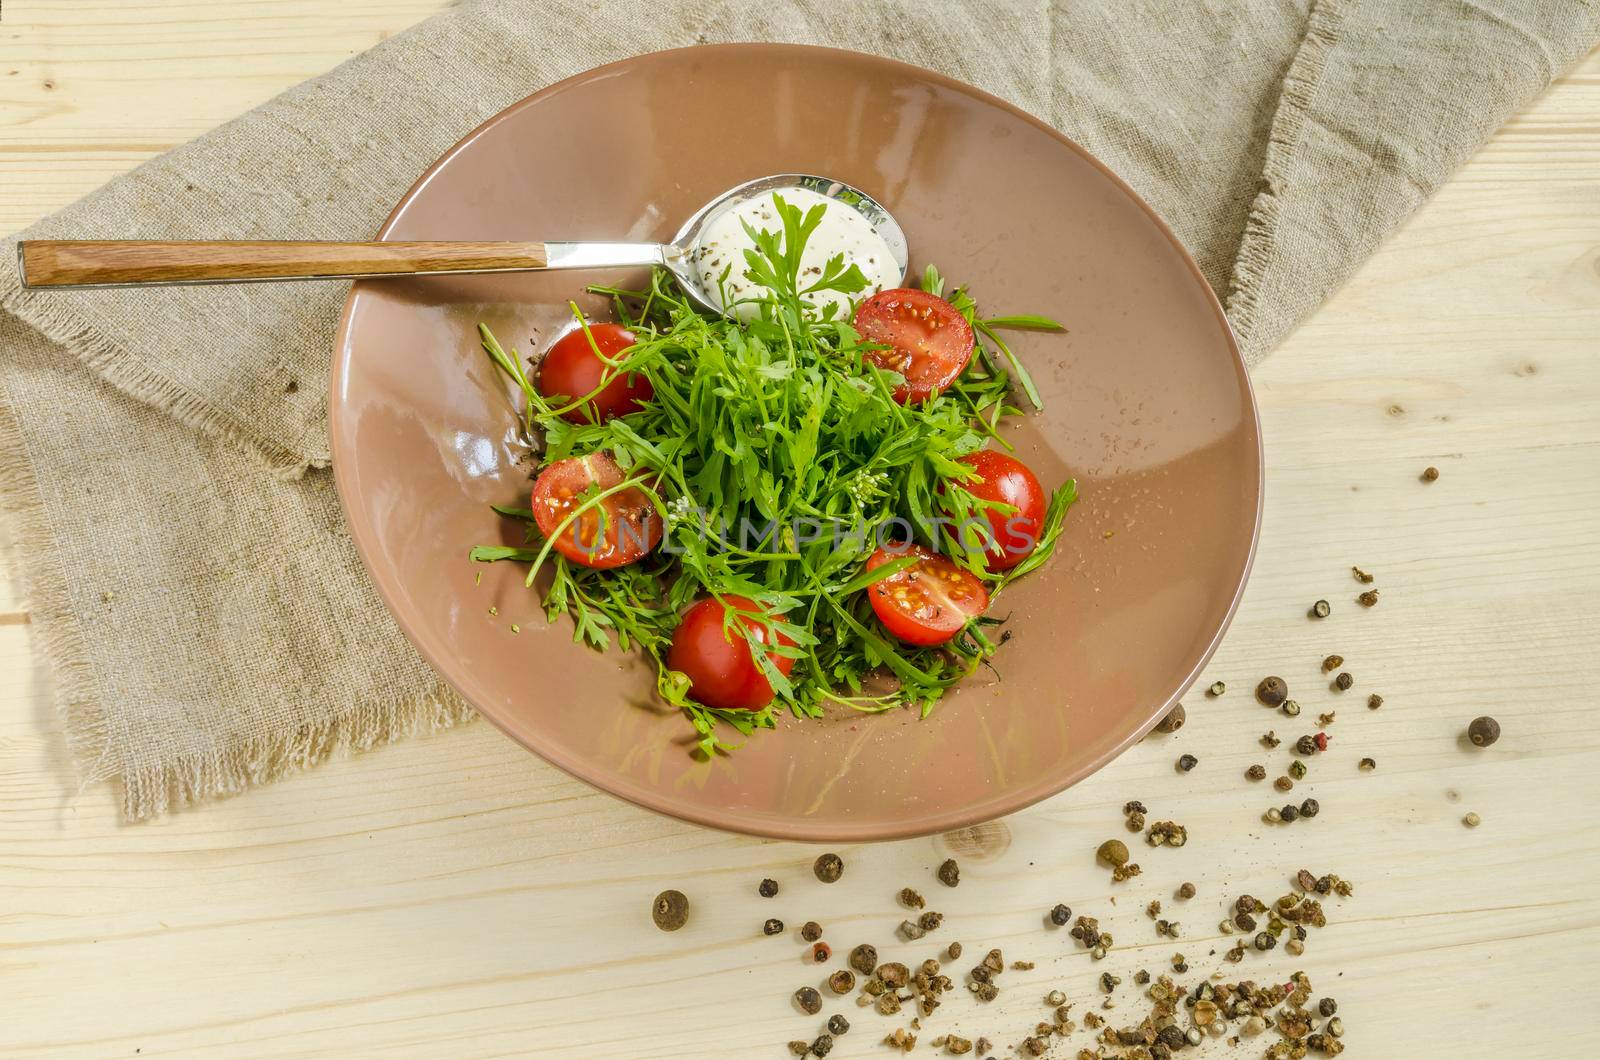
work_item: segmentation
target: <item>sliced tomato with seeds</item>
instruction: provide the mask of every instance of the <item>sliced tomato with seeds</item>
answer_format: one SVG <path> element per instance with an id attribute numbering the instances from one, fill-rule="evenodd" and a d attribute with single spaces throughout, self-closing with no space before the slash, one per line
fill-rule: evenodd
<path id="1" fill-rule="evenodd" d="M 855 312 L 854 326 L 864 339 L 889 348 L 865 351 L 865 358 L 882 369 L 898 372 L 906 379 L 892 394 L 902 404 L 920 402 L 945 390 L 969 364 L 975 346 L 972 326 L 950 302 L 914 287 L 884 290 L 862 301 Z"/>
<path id="2" fill-rule="evenodd" d="M 986 552 L 986 567 L 992 572 L 1007 570 L 1022 562 L 1037 546 L 1046 511 L 1045 493 L 1038 479 L 1026 465 L 1011 456 L 992 450 L 982 450 L 959 458 L 960 462 L 974 469 L 981 478 L 969 480 L 959 485 L 978 499 L 1006 504 L 1015 507 L 1015 512 L 991 509 L 981 512 L 987 519 L 994 538 Z"/>
<path id="3" fill-rule="evenodd" d="M 767 705 L 775 696 L 769 680 L 754 658 L 749 641 L 724 626 L 725 606 L 754 615 L 764 614 L 759 605 L 745 597 L 729 595 L 720 600 L 711 596 L 697 602 L 684 613 L 667 654 L 667 668 L 683 673 L 690 679 L 690 695 L 703 705 L 720 709 L 756 711 Z M 756 618 L 740 616 L 735 621 L 742 623 L 756 643 L 768 644 L 768 630 Z M 780 674 L 789 675 L 796 660 L 768 652 L 768 658 Z M 792 640 L 779 634 L 779 644 L 793 646 Z"/>
<path id="4" fill-rule="evenodd" d="M 870 571 L 909 554 L 918 557 L 915 563 L 868 586 L 866 591 L 874 611 L 889 632 L 902 641 L 919 646 L 936 646 L 950 641 L 970 619 L 984 613 L 989 603 L 988 592 L 981 580 L 943 556 L 916 544 L 905 546 L 891 544 L 880 548 L 867 560 L 866 569 Z"/>
<path id="5" fill-rule="evenodd" d="M 627 477 L 612 457 L 603 452 L 556 461 L 541 471 L 533 486 L 530 506 L 540 531 L 564 557 L 582 565 L 597 568 L 614 568 L 636 561 L 654 549 L 662 537 L 663 523 L 648 495 L 634 486 L 611 494 L 585 510 L 563 528 L 562 523 L 591 496 L 621 484 Z"/>
<path id="6" fill-rule="evenodd" d="M 607 358 L 614 360 L 637 341 L 633 332 L 616 323 L 597 323 L 588 325 L 588 336 L 582 326 L 566 334 L 552 345 L 540 365 L 538 383 L 539 392 L 560 406 L 591 393 L 613 369 L 596 355 L 596 348 Z M 652 385 L 643 375 L 624 373 L 613 377 L 603 389 L 586 403 L 562 414 L 564 419 L 578 424 L 590 422 L 586 409 L 600 422 L 636 411 L 654 396 Z"/>

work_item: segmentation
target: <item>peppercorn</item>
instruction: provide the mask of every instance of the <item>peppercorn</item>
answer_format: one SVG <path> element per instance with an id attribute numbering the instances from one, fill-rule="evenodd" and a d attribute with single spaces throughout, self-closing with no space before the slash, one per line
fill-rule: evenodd
<path id="1" fill-rule="evenodd" d="M 1311 609 L 1311 615 L 1316 618 L 1325 618 L 1329 616 L 1331 609 L 1329 602 L 1324 599 L 1319 599 L 1313 605 Z"/>
<path id="2" fill-rule="evenodd" d="M 769 878 L 765 878 L 760 883 L 758 887 L 758 892 L 761 897 L 769 898 L 776 896 L 779 890 L 779 886 L 776 880 Z"/>
<path id="3" fill-rule="evenodd" d="M 1097 857 L 1103 862 L 1114 867 L 1124 865 L 1129 859 L 1129 852 L 1126 846 L 1122 841 L 1114 839 L 1108 839 L 1100 845 L 1097 851 Z"/>
<path id="4" fill-rule="evenodd" d="M 831 1035 L 825 1033 L 818 1036 L 811 1045 L 810 1050 L 812 1055 L 819 1058 L 825 1057 L 830 1053 L 834 1043 Z"/>
<path id="5" fill-rule="evenodd" d="M 1186 900 L 1194 897 L 1197 892 L 1195 885 L 1191 882 L 1184 882 L 1179 887 L 1177 893 L 1178 898 Z"/>
<path id="6" fill-rule="evenodd" d="M 841 1014 L 834 1014 L 828 1021 L 827 1025 L 829 1032 L 836 1036 L 848 1033 L 850 1026 L 849 1022 L 845 1016 Z"/>
<path id="7" fill-rule="evenodd" d="M 1274 780 L 1274 788 L 1281 792 L 1287 792 L 1293 788 L 1294 784 L 1293 780 L 1287 776 L 1281 775 Z"/>
<path id="8" fill-rule="evenodd" d="M 1260 951 L 1265 951 L 1270 950 L 1276 946 L 1277 942 L 1276 938 L 1268 932 L 1259 932 L 1254 936 L 1253 943 L 1255 948 Z"/>
<path id="9" fill-rule="evenodd" d="M 1187 1044 L 1183 1029 L 1174 1024 L 1161 1028 L 1157 1033 L 1158 1042 L 1173 1050 L 1182 1049 Z"/>
<path id="10" fill-rule="evenodd" d="M 1304 818 L 1313 818 L 1317 816 L 1320 811 L 1320 804 L 1315 798 L 1307 798 L 1301 804 L 1299 808 L 1299 815 Z"/>
<path id="11" fill-rule="evenodd" d="M 855 986 L 855 976 L 849 969 L 839 969 L 831 974 L 827 980 L 830 990 L 837 995 L 847 994 Z"/>
<path id="12" fill-rule="evenodd" d="M 1333 683 L 1335 688 L 1340 691 L 1348 691 L 1353 685 L 1354 680 L 1352 675 L 1346 671 L 1341 671 L 1335 678 Z"/>
<path id="13" fill-rule="evenodd" d="M 937 873 L 938 879 L 948 887 L 958 887 L 960 876 L 959 866 L 954 859 L 948 859 L 939 866 Z"/>
<path id="14" fill-rule="evenodd" d="M 877 959 L 878 955 L 875 947 L 869 944 L 859 944 L 849 954 L 849 963 L 852 968 L 864 975 L 871 975 L 877 966 Z"/>
<path id="15" fill-rule="evenodd" d="M 1267 821 L 1274 823 L 1280 823 L 1282 819 L 1280 812 L 1276 807 L 1268 809 L 1264 815 Z"/>
<path id="16" fill-rule="evenodd" d="M 1071 909 L 1064 904 L 1057 904 L 1050 909 L 1049 918 L 1051 923 L 1057 926 L 1064 926 L 1070 921 L 1072 914 Z"/>
<path id="17" fill-rule="evenodd" d="M 1292 760 L 1288 768 L 1288 772 L 1292 779 L 1299 780 L 1304 778 L 1308 771 L 1304 763 L 1298 759 Z"/>
<path id="18" fill-rule="evenodd" d="M 655 897 L 652 907 L 652 917 L 656 926 L 663 931 L 676 931 L 685 924 L 688 913 L 688 899 L 682 892 L 675 890 L 665 890 Z"/>
<path id="19" fill-rule="evenodd" d="M 1481 817 L 1475 812 L 1468 812 L 1463 818 L 1463 824 L 1470 828 L 1476 828 L 1481 822 Z"/>
<path id="20" fill-rule="evenodd" d="M 918 925 L 925 931 L 932 931 L 937 929 L 942 922 L 943 914 L 931 911 L 922 914 L 918 919 Z"/>
<path id="21" fill-rule="evenodd" d="M 1382 705 L 1384 701 L 1382 696 L 1376 693 L 1371 693 L 1368 698 L 1368 704 L 1369 709 L 1378 709 Z"/>
<path id="22" fill-rule="evenodd" d="M 1367 590 L 1358 595 L 1358 601 L 1362 606 L 1370 608 L 1374 606 L 1378 601 L 1379 595 L 1379 591 L 1375 590 Z"/>
<path id="23" fill-rule="evenodd" d="M 1247 778 L 1252 781 L 1259 781 L 1265 779 L 1266 775 L 1265 767 L 1259 764 L 1254 764 L 1247 769 L 1246 774 Z"/>
<path id="24" fill-rule="evenodd" d="M 814 872 L 818 880 L 825 883 L 837 882 L 842 876 L 844 869 L 844 864 L 840 856 L 834 853 L 825 853 L 817 858 L 814 864 Z"/>
<path id="25" fill-rule="evenodd" d="M 1360 760 L 1358 768 L 1362 771 L 1369 772 L 1375 769 L 1376 763 L 1374 759 L 1370 757 L 1365 757 Z"/>
<path id="26" fill-rule="evenodd" d="M 1242 932 L 1248 933 L 1254 931 L 1257 926 L 1256 920 L 1251 913 L 1240 911 L 1234 917 L 1234 922 L 1238 929 Z"/>
<path id="27" fill-rule="evenodd" d="M 1207 694 L 1213 698 L 1219 697 L 1225 694 L 1227 686 L 1224 681 L 1218 680 L 1211 685 L 1207 690 Z"/>
<path id="28" fill-rule="evenodd" d="M 1318 1006 L 1318 1010 L 1321 1016 L 1328 1017 L 1335 1015 L 1338 1007 L 1335 999 L 1331 997 L 1326 997 L 1321 999 Z"/>
<path id="29" fill-rule="evenodd" d="M 1297 741 L 1295 746 L 1297 753 L 1303 756 L 1309 757 L 1315 754 L 1318 749 L 1313 736 L 1308 734 L 1300 737 Z"/>
<path id="30" fill-rule="evenodd" d="M 821 938 L 823 932 L 821 927 L 816 921 L 808 921 L 802 925 L 800 932 L 802 939 L 808 942 L 814 942 Z"/>
<path id="31" fill-rule="evenodd" d="M 1238 913 L 1247 914 L 1252 913 L 1256 910 L 1257 904 L 1257 900 L 1252 896 L 1248 894 L 1244 894 L 1237 898 L 1234 904 L 1234 908 Z"/>
<path id="32" fill-rule="evenodd" d="M 1318 752 L 1326 750 L 1331 738 L 1326 732 L 1318 732 L 1312 737 Z M 1334 716 L 1332 712 L 1322 715 L 1319 720 L 1321 724 L 1326 725 L 1332 722 Z"/>
<path id="33" fill-rule="evenodd" d="M 781 920 L 774 918 L 768 918 L 763 925 L 763 933 L 768 936 L 772 936 L 780 934 L 784 929 L 784 925 Z"/>
<path id="34" fill-rule="evenodd" d="M 788 1042 L 788 1048 L 790 1053 L 795 1056 L 804 1056 L 809 1052 L 810 1046 L 807 1042 L 796 1040 Z"/>
<path id="35" fill-rule="evenodd" d="M 1198 764 L 1198 760 L 1193 754 L 1184 754 L 1178 758 L 1176 765 L 1180 771 L 1185 772 L 1191 771 Z"/>
<path id="36" fill-rule="evenodd" d="M 796 1003 L 803 1012 L 808 1015 L 814 1015 L 818 1013 L 823 1005 L 820 993 L 812 987 L 806 986 L 796 990 L 793 996 Z"/>
<path id="37" fill-rule="evenodd" d="M 818 964 L 825 963 L 831 958 L 831 947 L 825 942 L 818 941 L 814 943 L 811 949 L 811 958 L 813 962 Z"/>
<path id="38" fill-rule="evenodd" d="M 1468 727 L 1468 738 L 1473 745 L 1481 748 L 1491 746 L 1499 739 L 1501 730 L 1499 724 L 1494 718 L 1487 716 L 1481 716 L 1474 719 Z"/>
<path id="39" fill-rule="evenodd" d="M 890 987 L 897 989 L 905 986 L 910 979 L 909 969 L 903 964 L 898 962 L 887 962 L 876 968 L 876 977 Z"/>
<path id="40" fill-rule="evenodd" d="M 1432 482 L 1437 480 L 1440 475 L 1438 468 L 1433 466 L 1427 466 L 1421 474 L 1421 479 L 1426 482 Z"/>
<path id="41" fill-rule="evenodd" d="M 1264 706 L 1273 707 L 1281 705 L 1287 697 L 1287 684 L 1281 677 L 1273 676 L 1268 676 L 1259 683 L 1256 689 L 1257 698 Z"/>
<path id="42" fill-rule="evenodd" d="M 1283 703 L 1280 709 L 1285 716 L 1294 717 L 1299 715 L 1301 708 L 1297 701 L 1292 699 L 1287 699 Z"/>
<path id="43" fill-rule="evenodd" d="M 971 1051 L 972 1045 L 970 1040 L 952 1034 L 946 1036 L 945 1043 L 946 1050 L 952 1055 L 963 1055 Z"/>
<path id="44" fill-rule="evenodd" d="M 958 959 L 961 955 L 963 949 L 962 944 L 958 941 L 952 941 L 946 949 L 947 959 L 952 961 Z"/>
<path id="45" fill-rule="evenodd" d="M 1325 657 L 1322 663 L 1322 672 L 1328 673 L 1338 669 L 1344 662 L 1344 657 L 1337 654 L 1333 654 Z"/>
<path id="46" fill-rule="evenodd" d="M 1298 818 L 1299 814 L 1299 809 L 1292 804 L 1285 804 L 1279 811 L 1282 821 L 1287 822 L 1292 822 Z"/>
<path id="47" fill-rule="evenodd" d="M 1155 731 L 1165 734 L 1169 734 L 1175 732 L 1182 727 L 1186 719 L 1186 713 L 1180 702 L 1155 726 Z"/>

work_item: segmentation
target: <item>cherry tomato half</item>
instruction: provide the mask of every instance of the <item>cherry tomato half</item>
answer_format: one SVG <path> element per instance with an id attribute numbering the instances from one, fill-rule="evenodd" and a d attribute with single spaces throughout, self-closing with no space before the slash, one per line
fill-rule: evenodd
<path id="1" fill-rule="evenodd" d="M 862 301 L 855 313 L 854 326 L 865 340 L 891 348 L 867 351 L 865 357 L 880 368 L 901 373 L 906 381 L 892 395 L 902 404 L 920 402 L 945 390 L 961 373 L 970 361 L 975 346 L 972 327 L 950 302 L 919 289 L 903 288 L 882 291 Z"/>
<path id="2" fill-rule="evenodd" d="M 871 584 L 866 590 L 873 609 L 888 631 L 901 640 L 918 646 L 934 646 L 948 642 L 958 633 L 968 620 L 983 613 L 989 602 L 987 590 L 981 580 L 944 557 L 914 543 L 909 548 L 893 545 L 880 548 L 866 561 L 868 571 L 908 554 L 919 556 L 918 561 L 909 567 Z"/>
<path id="3" fill-rule="evenodd" d="M 756 711 L 767 705 L 775 696 L 771 684 L 753 657 L 749 644 L 734 631 L 724 629 L 724 602 L 737 611 L 763 613 L 759 605 L 747 598 L 728 594 L 720 601 L 710 596 L 695 603 L 684 614 L 674 635 L 667 657 L 667 666 L 688 676 L 692 698 L 707 706 L 722 709 Z M 744 624 L 752 639 L 766 645 L 769 631 L 755 619 L 741 616 L 736 620 Z M 795 659 L 771 653 L 767 656 L 779 673 L 789 675 Z M 779 643 L 790 647 L 794 642 L 780 635 Z"/>
<path id="4" fill-rule="evenodd" d="M 566 334 L 552 345 L 540 365 L 538 387 L 541 394 L 561 405 L 594 391 L 610 369 L 597 355 L 581 327 Z M 586 404 L 563 413 L 563 418 L 574 423 L 590 422 L 585 409 L 591 409 L 599 422 L 636 411 L 654 396 L 652 386 L 644 376 L 635 374 L 618 375 Z M 596 347 L 610 359 L 615 356 L 635 344 L 637 338 L 631 331 L 615 323 L 597 323 L 588 326 Z"/>
<path id="5" fill-rule="evenodd" d="M 532 488 L 531 508 L 542 535 L 553 540 L 554 548 L 570 560 L 588 567 L 613 568 L 634 562 L 653 550 L 663 535 L 662 521 L 646 493 L 633 486 L 611 495 L 579 515 L 563 529 L 559 529 L 564 519 L 583 503 L 583 495 L 593 487 L 603 490 L 619 485 L 626 477 L 614 460 L 603 452 L 556 461 L 541 471 Z"/>
<path id="6" fill-rule="evenodd" d="M 960 485 L 978 499 L 1009 504 L 1016 508 L 1015 514 L 991 509 L 986 514 L 995 542 L 987 551 L 986 566 L 992 573 L 1009 569 L 1020 563 L 1037 547 L 1046 509 L 1045 494 L 1040 482 L 1026 465 L 1012 457 L 996 451 L 984 450 L 959 458 L 960 462 L 975 469 L 982 479 L 966 481 Z"/>

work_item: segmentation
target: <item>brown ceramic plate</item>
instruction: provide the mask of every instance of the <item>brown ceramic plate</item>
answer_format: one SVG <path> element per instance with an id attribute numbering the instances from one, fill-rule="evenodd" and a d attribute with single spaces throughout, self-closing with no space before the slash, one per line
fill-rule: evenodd
<path id="1" fill-rule="evenodd" d="M 1128 187 L 1072 141 L 996 98 L 929 71 L 854 53 L 796 46 L 736 45 L 655 53 L 594 70 L 541 91 L 482 125 L 424 174 L 390 216 L 382 239 L 667 239 L 690 212 L 722 189 L 770 172 L 815 172 L 864 188 L 896 214 L 910 239 L 913 276 L 929 261 L 972 290 L 987 313 L 1044 313 L 1067 323 L 1069 335 L 1016 335 L 1047 405 L 1013 432 L 1019 453 L 1051 488 L 1075 475 L 1081 495 L 1053 559 L 1005 595 L 1011 637 L 988 672 L 947 698 L 926 722 L 907 712 L 865 718 L 841 708 L 821 722 L 782 721 L 727 758 L 693 760 L 686 719 L 652 700 L 652 670 L 633 653 L 597 653 L 572 643 L 570 624 L 547 625 L 518 565 L 469 563 L 470 545 L 521 540 L 489 504 L 524 504 L 528 485 L 508 390 L 477 344 L 480 319 L 525 354 L 540 349 L 566 320 L 569 297 L 603 317 L 605 303 L 579 294 L 588 282 L 631 282 L 637 275 L 572 273 L 356 283 L 339 330 L 332 380 L 332 447 L 338 486 L 356 544 L 382 596 L 423 656 L 505 733 L 569 773 L 642 806 L 706 825 L 791 839 L 866 840 L 928 833 L 993 819 L 1057 792 L 1094 771 L 1140 737 L 1195 679 L 1228 625 L 1247 575 L 1258 531 L 1262 484 L 1260 434 L 1249 381 L 1216 299 L 1170 231 Z"/>

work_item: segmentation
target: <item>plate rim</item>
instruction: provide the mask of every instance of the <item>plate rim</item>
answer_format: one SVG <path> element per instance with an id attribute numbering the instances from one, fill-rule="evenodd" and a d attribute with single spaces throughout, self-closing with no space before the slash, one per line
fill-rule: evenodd
<path id="1" fill-rule="evenodd" d="M 372 529 L 355 517 L 347 492 L 354 488 L 341 468 L 342 383 L 350 363 L 351 327 L 358 296 L 376 281 L 358 280 L 351 285 L 335 329 L 329 377 L 329 450 L 337 500 L 366 575 L 399 629 L 441 681 L 517 745 L 592 788 L 657 814 L 716 830 L 774 839 L 808 842 L 852 842 L 885 841 L 925 836 L 991 821 L 1026 809 L 1092 776 L 1139 741 L 1177 704 L 1210 662 L 1234 620 L 1257 558 L 1264 512 L 1265 486 L 1264 444 L 1258 400 L 1236 336 L 1217 295 L 1190 252 L 1162 216 L 1118 174 L 1078 142 L 1036 116 L 987 91 L 934 70 L 867 52 L 819 45 L 741 42 L 697 45 L 643 52 L 581 71 L 543 87 L 491 115 L 460 138 L 419 175 L 388 213 L 375 238 L 385 241 L 405 209 L 438 172 L 487 131 L 518 112 L 583 83 L 608 76 L 646 60 L 681 54 L 776 53 L 819 56 L 875 64 L 928 80 L 1017 117 L 1072 150 L 1138 207 L 1174 249 L 1219 324 L 1250 411 L 1248 419 L 1254 441 L 1255 501 L 1249 542 L 1234 590 L 1219 625 L 1177 688 L 1138 726 L 1090 760 L 1058 776 L 1017 791 L 931 817 L 888 824 L 858 824 L 848 821 L 824 822 L 801 818 L 777 823 L 743 813 L 737 806 L 722 810 L 723 820 L 695 806 L 675 805 L 671 799 L 641 786 L 603 784 L 579 760 L 552 749 L 534 746 L 473 700 L 420 640 L 375 569 L 370 554 Z"/>

